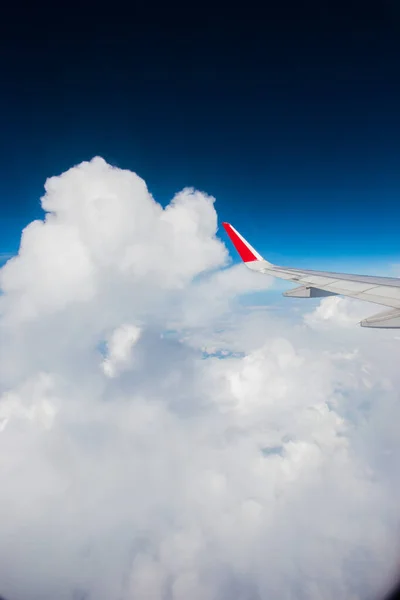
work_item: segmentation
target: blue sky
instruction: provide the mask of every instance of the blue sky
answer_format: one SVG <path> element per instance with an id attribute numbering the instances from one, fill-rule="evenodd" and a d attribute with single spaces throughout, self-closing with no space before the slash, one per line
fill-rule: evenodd
<path id="1" fill-rule="evenodd" d="M 229 220 L 271 261 L 317 267 L 390 271 L 390 264 L 400 262 L 398 239 L 400 172 L 400 97 L 399 74 L 400 42 L 397 32 L 400 10 L 393 2 L 382 2 L 379 7 L 349 2 L 345 8 L 309 3 L 307 7 L 273 8 L 267 20 L 256 14 L 217 12 L 211 20 L 200 14 L 187 25 L 187 13 L 146 14 L 145 9 L 127 23 L 101 12 L 95 27 L 85 14 L 77 25 L 73 18 L 51 22 L 52 14 L 31 14 L 23 24 L 15 13 L 2 33 L 0 60 L 5 93 L 0 97 L 1 152 L 0 201 L 1 205 L 0 254 L 16 252 L 22 227 L 42 215 L 39 204 L 45 179 L 95 155 L 142 175 L 157 200 L 165 205 L 183 186 L 194 186 L 216 196 L 219 221 Z"/>

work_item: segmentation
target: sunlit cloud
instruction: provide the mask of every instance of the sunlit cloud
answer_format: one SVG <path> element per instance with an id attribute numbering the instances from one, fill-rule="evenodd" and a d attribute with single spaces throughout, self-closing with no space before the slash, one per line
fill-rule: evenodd
<path id="1" fill-rule="evenodd" d="M 118 599 L 184 600 L 289 598 L 362 599 L 384 588 L 394 571 L 399 554 L 398 533 L 400 474 L 398 338 L 393 332 L 363 330 L 356 325 L 370 306 L 334 297 L 317 304 L 282 302 L 279 307 L 247 306 L 239 301 L 246 294 L 260 293 L 270 288 L 270 279 L 230 265 L 228 251 L 219 235 L 214 199 L 193 189 L 182 190 L 165 209 L 155 201 L 141 178 L 96 158 L 47 181 L 42 205 L 46 213 L 44 220 L 31 223 L 22 234 L 19 253 L 0 270 L 0 486 L 0 591 L 12 600 L 103 600 Z"/>

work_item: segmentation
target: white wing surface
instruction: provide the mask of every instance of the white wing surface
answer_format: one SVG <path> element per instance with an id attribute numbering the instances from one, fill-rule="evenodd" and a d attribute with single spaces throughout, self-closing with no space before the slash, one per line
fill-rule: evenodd
<path id="1" fill-rule="evenodd" d="M 400 279 L 396 278 L 362 275 L 308 270 L 277 266 L 265 260 L 240 234 L 230 223 L 222 223 L 225 229 L 242 260 L 250 269 L 298 284 L 300 286 L 283 294 L 288 297 L 309 298 L 321 297 L 333 295 L 342 295 L 389 307 L 390 309 L 364 320 L 360 324 L 364 327 L 387 328 L 400 328 Z"/>

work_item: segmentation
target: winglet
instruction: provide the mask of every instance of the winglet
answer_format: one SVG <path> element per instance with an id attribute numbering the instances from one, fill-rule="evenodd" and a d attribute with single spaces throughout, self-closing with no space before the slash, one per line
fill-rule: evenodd
<path id="1" fill-rule="evenodd" d="M 238 253 L 243 261 L 243 262 L 247 263 L 255 261 L 264 261 L 263 257 L 247 242 L 233 226 L 226 222 L 222 223 L 222 224 L 229 237 Z"/>

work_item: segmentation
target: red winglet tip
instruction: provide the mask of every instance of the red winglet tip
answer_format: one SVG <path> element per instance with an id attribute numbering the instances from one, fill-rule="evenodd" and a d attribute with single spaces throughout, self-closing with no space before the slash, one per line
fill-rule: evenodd
<path id="1" fill-rule="evenodd" d="M 252 251 L 244 241 L 238 236 L 236 232 L 229 223 L 223 222 L 222 224 L 226 231 L 233 244 L 239 255 L 244 262 L 252 262 L 258 260 L 257 256 L 254 255 Z"/>

